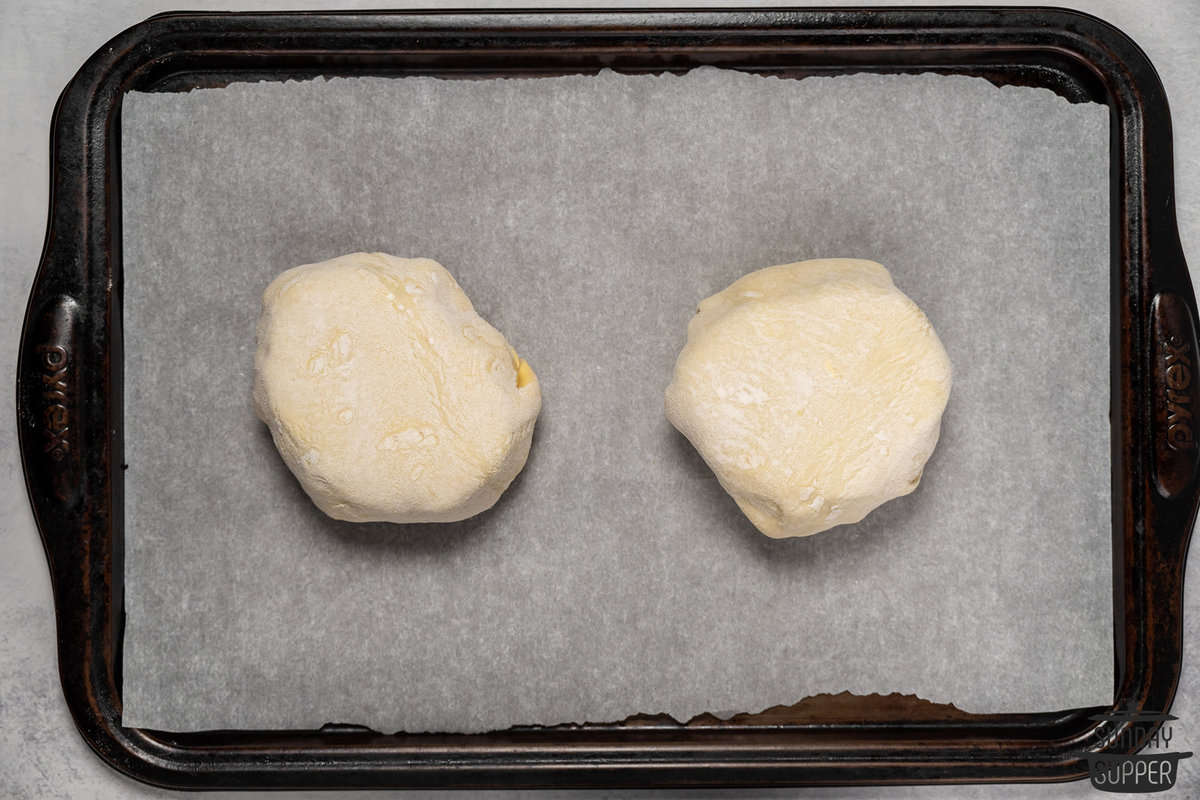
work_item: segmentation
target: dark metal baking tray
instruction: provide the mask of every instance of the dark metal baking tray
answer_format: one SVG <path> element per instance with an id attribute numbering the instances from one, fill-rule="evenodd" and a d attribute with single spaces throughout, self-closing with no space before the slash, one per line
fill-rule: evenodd
<path id="1" fill-rule="evenodd" d="M 1162 86 L 1147 57 L 1121 32 L 1093 17 L 1063 10 L 1032 8 L 907 8 L 468 13 L 176 13 L 154 17 L 113 38 L 86 62 L 61 95 L 52 123 L 50 212 L 46 240 L 20 343 L 17 388 L 19 438 L 28 490 L 52 574 L 63 690 L 79 730 L 100 757 L 119 770 L 149 783 L 175 787 L 669 786 L 1034 781 L 1071 780 L 1087 775 L 1087 753 L 1129 752 L 1129 715 L 1105 718 L 1108 709 L 1164 711 L 1171 705 L 1180 672 L 1183 563 L 1196 511 L 1196 305 L 1175 226 L 1170 118 Z M 682 724 L 665 717 L 632 717 L 620 723 L 518 728 L 482 734 L 381 733 L 342 724 L 309 731 L 218 731 L 175 733 L 125 727 L 121 722 L 121 648 L 123 621 L 123 420 L 120 108 L 126 91 L 174 91 L 241 81 L 324 75 L 554 75 L 613 69 L 629 73 L 685 70 L 702 64 L 791 77 L 858 72 L 937 72 L 983 76 L 997 83 L 1048 87 L 1073 101 L 1098 101 L 1111 108 L 1111 408 L 1115 681 L 1112 706 L 1021 714 L 976 715 L 910 697 L 830 695 L 724 721 L 705 715 Z"/>

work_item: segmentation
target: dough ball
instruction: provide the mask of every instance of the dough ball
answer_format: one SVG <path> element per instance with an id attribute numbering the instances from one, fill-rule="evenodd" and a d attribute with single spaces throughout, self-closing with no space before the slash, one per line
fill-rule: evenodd
<path id="1" fill-rule="evenodd" d="M 923 312 L 893 284 L 888 271 L 876 262 L 852 259 L 818 259 L 766 268 L 749 274 L 700 303 L 666 392 L 665 409 L 670 422 L 689 439 L 751 522 L 769 537 L 805 536 L 859 520 L 882 503 L 913 491 L 936 444 L 951 385 L 951 365 L 942 345 Z"/>
<path id="2" fill-rule="evenodd" d="M 541 402 L 538 379 L 497 330 L 480 317 L 450 273 L 434 260 L 398 258 L 380 253 L 357 253 L 284 271 L 265 289 L 257 333 L 254 398 L 257 414 L 268 426 L 281 456 L 316 505 L 332 518 L 352 521 L 447 522 L 468 518 L 492 506 L 525 464 Z"/>

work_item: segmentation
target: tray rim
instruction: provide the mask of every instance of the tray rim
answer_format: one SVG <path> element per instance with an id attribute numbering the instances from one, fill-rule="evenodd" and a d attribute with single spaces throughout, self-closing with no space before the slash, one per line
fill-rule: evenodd
<path id="1" fill-rule="evenodd" d="M 1090 720 L 1102 707 L 1032 714 L 956 715 L 910 703 L 897 722 L 870 723 L 882 700 L 870 696 L 849 702 L 859 721 L 753 716 L 741 723 L 656 721 L 519 729 L 476 735 L 426 734 L 385 735 L 355 726 L 327 726 L 319 731 L 165 733 L 120 726 L 122 523 L 121 281 L 119 140 L 121 95 L 133 88 L 187 86 L 206 73 L 214 84 L 280 68 L 292 75 L 341 73 L 357 57 L 360 73 L 469 70 L 486 75 L 487 57 L 510 59 L 489 67 L 500 72 L 681 69 L 751 53 L 787 55 L 777 72 L 926 71 L 988 73 L 988 56 L 1030 67 L 1024 79 L 1103 96 L 1112 111 L 1112 399 L 1115 689 L 1112 709 L 1168 710 L 1178 681 L 1181 654 L 1183 563 L 1197 507 L 1196 456 L 1167 446 L 1165 341 L 1195 348 L 1196 305 L 1176 229 L 1173 203 L 1170 119 L 1162 87 L 1147 57 L 1120 30 L 1081 12 L 1042 7 L 337 12 L 175 12 L 154 16 L 113 38 L 87 61 L 60 96 L 51 127 L 51 195 L 46 240 L 25 320 L 17 373 L 18 430 L 27 487 L 51 571 L 59 638 L 60 673 L 68 706 L 83 737 L 105 762 L 141 781 L 178 788 L 321 786 L 709 786 L 1072 780 L 1087 775 L 1085 753 L 1115 752 L 1129 723 Z M 213 69 L 222 57 L 237 68 Z"/>

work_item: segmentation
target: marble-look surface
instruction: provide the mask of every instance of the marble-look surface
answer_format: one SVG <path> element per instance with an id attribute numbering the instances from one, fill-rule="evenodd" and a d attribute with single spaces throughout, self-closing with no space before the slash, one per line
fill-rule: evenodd
<path id="1" fill-rule="evenodd" d="M 173 796 L 177 793 L 142 786 L 116 773 L 93 756 L 75 730 L 62 698 L 56 663 L 54 622 L 46 566 L 27 502 L 15 442 L 13 398 L 15 351 L 27 294 L 43 243 L 48 193 L 48 130 L 55 99 L 80 64 L 109 37 L 153 14 L 178 8 L 286 9 L 313 5 L 285 0 L 253 3 L 169 3 L 162 0 L 45 0 L 38 4 L 0 0 L 0 176 L 0 339 L 9 343 L 9 358 L 0 363 L 0 383 L 9 412 L 0 416 L 0 562 L 0 798 L 132 798 Z M 1146 50 L 1162 76 L 1171 103 L 1175 130 L 1177 199 L 1181 239 L 1195 271 L 1200 270 L 1200 82 L 1193 69 L 1200 51 L 1200 5 L 1191 0 L 1079 0 L 1074 7 L 1100 16 L 1126 31 Z M 1085 782 L 1057 785 L 741 791 L 529 792 L 468 793 L 472 796 L 521 797 L 814 797 L 1045 798 L 1101 796 Z M 1185 662 L 1174 711 L 1179 717 L 1171 750 L 1200 750 L 1200 676 L 1196 648 L 1200 643 L 1200 593 L 1193 588 L 1185 602 Z M 1200 797 L 1200 757 L 1181 763 L 1179 783 L 1169 797 Z M 455 7 L 453 3 L 385 1 L 325 4 L 327 8 Z M 491 2 L 480 0 L 458 7 L 587 7 L 594 4 L 571 2 Z M 624 2 L 622 6 L 752 6 L 739 0 Z M 269 794 L 272 798 L 337 797 L 341 793 L 293 792 Z M 1188 570 L 1195 581 L 1200 548 L 1193 548 Z M 403 793 L 406 798 L 453 792 Z M 822 5 L 858 4 L 825 0 Z"/>

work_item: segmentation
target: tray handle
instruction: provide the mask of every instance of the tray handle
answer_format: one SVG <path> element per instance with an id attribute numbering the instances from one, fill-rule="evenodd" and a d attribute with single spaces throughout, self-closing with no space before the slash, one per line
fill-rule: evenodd
<path id="1" fill-rule="evenodd" d="M 1118 101 L 1130 111 L 1114 119 L 1121 156 L 1130 167 L 1128 183 L 1114 185 L 1114 199 L 1126 215 L 1142 220 L 1141 236 L 1114 239 L 1123 256 L 1141 264 L 1141 284 L 1130 295 L 1141 295 L 1142 311 L 1131 332 L 1144 343 L 1138 349 L 1142 361 L 1130 371 L 1142 381 L 1135 407 L 1124 418 L 1141 426 L 1132 436 L 1145 442 L 1144 459 L 1134 472 L 1144 471 L 1145 481 L 1134 490 L 1134 505 L 1146 504 L 1116 554 L 1126 576 L 1115 585 L 1119 619 L 1131 620 L 1128 632 L 1118 635 L 1118 681 L 1116 705 L 1165 714 L 1174 699 L 1183 660 L 1183 602 L 1186 559 L 1200 497 L 1200 324 L 1193 285 L 1180 241 L 1175 210 L 1172 124 L 1162 83 L 1144 53 L 1128 40 L 1127 60 L 1138 74 L 1136 89 Z"/>
<path id="2" fill-rule="evenodd" d="M 1152 419 L 1155 487 L 1163 500 L 1181 500 L 1186 505 L 1195 504 L 1196 478 L 1200 460 L 1200 444 L 1196 441 L 1200 432 L 1200 397 L 1200 366 L 1195 323 L 1197 311 L 1194 297 L 1173 291 L 1163 291 L 1155 294 L 1151 302 L 1151 357 L 1150 374 L 1153 406 Z"/>
<path id="3" fill-rule="evenodd" d="M 81 210 L 87 189 L 78 173 L 56 168 L 52 172 L 52 205 L 46 243 L 30 295 L 19 345 L 16 381 L 18 440 L 29 499 L 48 564 L 56 618 L 59 673 L 66 704 L 83 739 L 106 761 L 115 765 L 131 747 L 120 725 L 120 633 L 123 617 L 122 538 L 112 519 L 112 507 L 120 507 L 121 482 L 111 474 L 121 455 L 112 410 L 120 408 L 119 382 L 114 393 L 111 370 L 115 358 L 119 364 L 120 326 L 108 324 L 120 311 L 111 304 L 113 285 L 102 246 L 90 235 Z M 52 144 L 70 139 L 56 127 Z"/>
<path id="4" fill-rule="evenodd" d="M 35 284 L 21 337 L 17 376 L 18 418 L 21 450 L 28 488 L 36 516 L 43 522 L 47 516 L 67 515 L 76 508 L 82 494 L 81 411 L 79 400 L 81 354 L 78 349 L 81 306 L 73 296 L 52 293 L 40 296 Z"/>
<path id="5" fill-rule="evenodd" d="M 1148 337 L 1143 348 L 1148 408 L 1143 406 L 1149 439 L 1154 530 L 1160 566 L 1173 574 L 1182 594 L 1183 567 L 1200 497 L 1200 345 L 1197 337 L 1200 321 L 1193 284 L 1179 237 L 1174 200 L 1174 174 L 1171 121 L 1160 82 L 1147 80 L 1148 89 L 1144 91 L 1146 144 L 1141 167 L 1143 198 L 1140 203 L 1127 196 L 1124 201 L 1141 212 L 1145 221 L 1145 240 L 1139 243 L 1145 278 L 1143 293 L 1148 314 L 1140 332 Z M 1157 78 L 1148 62 L 1146 72 Z"/>

